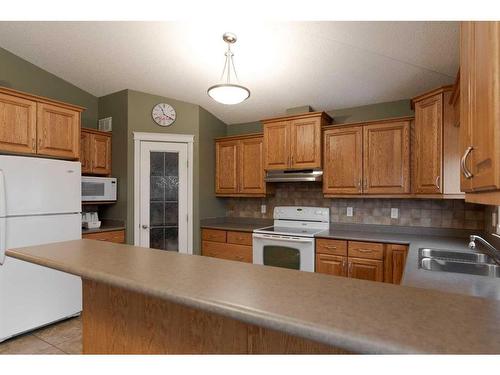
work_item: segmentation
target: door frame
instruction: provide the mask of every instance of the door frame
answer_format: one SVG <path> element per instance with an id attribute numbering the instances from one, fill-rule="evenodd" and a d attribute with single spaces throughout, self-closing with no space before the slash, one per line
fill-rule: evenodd
<path id="1" fill-rule="evenodd" d="M 140 176 L 141 154 L 141 142 L 181 143 L 187 144 L 188 153 L 187 151 L 188 172 L 187 173 L 188 197 L 187 212 L 188 210 L 187 225 L 187 231 L 188 235 L 187 248 L 181 253 L 193 254 L 193 155 L 194 135 L 186 134 L 157 133 L 143 132 L 133 132 L 134 146 L 134 225 L 134 245 L 139 247 L 140 235 Z"/>

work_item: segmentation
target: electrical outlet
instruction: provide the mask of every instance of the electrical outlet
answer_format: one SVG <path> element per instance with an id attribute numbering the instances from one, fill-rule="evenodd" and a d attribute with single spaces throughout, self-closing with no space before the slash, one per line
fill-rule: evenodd
<path id="1" fill-rule="evenodd" d="M 264 214 L 266 213 L 267 209 L 266 205 L 264 204 L 262 204 L 261 207 L 261 213 Z"/>
<path id="2" fill-rule="evenodd" d="M 398 219 L 399 215 L 399 209 L 397 208 L 391 208 L 391 212 L 390 215 L 391 219 Z"/>
<path id="3" fill-rule="evenodd" d="M 352 217 L 353 215 L 353 208 L 351 207 L 347 207 L 346 214 L 348 217 Z"/>

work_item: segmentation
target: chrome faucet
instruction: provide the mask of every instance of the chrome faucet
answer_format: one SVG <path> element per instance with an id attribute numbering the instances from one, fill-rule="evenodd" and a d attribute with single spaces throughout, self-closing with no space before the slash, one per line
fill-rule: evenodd
<path id="1" fill-rule="evenodd" d="M 480 249 L 483 250 L 482 252 L 483 252 L 491 257 L 497 265 L 500 265 L 500 251 L 498 250 L 486 240 L 483 238 L 479 236 L 475 235 L 470 235 L 470 241 L 468 246 L 471 250 L 475 250 L 476 248 L 476 241 L 478 241 L 484 245 L 484 249 Z"/>

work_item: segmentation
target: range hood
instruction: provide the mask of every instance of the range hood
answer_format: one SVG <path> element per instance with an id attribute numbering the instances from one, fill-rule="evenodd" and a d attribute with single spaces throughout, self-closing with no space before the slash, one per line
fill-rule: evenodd
<path id="1" fill-rule="evenodd" d="M 323 170 L 307 169 L 305 170 L 277 170 L 267 171 L 265 179 L 266 182 L 292 182 L 315 181 L 322 181 Z"/>

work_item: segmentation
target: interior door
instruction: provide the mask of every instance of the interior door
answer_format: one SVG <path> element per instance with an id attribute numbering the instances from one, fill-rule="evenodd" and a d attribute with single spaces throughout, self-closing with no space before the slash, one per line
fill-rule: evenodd
<path id="1" fill-rule="evenodd" d="M 188 161 L 188 147 L 186 143 L 146 142 L 141 142 L 140 181 L 140 246 L 158 249 L 188 253 Z"/>

